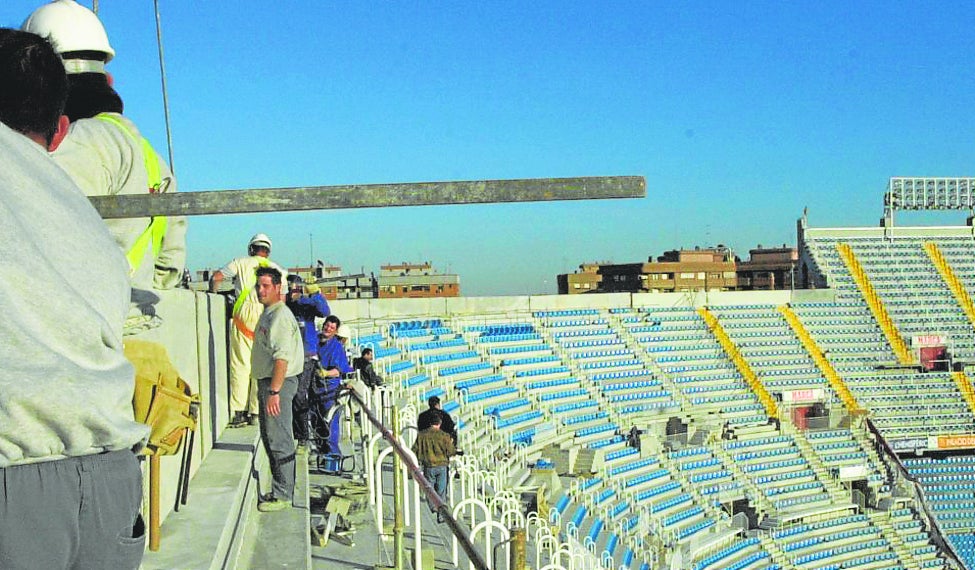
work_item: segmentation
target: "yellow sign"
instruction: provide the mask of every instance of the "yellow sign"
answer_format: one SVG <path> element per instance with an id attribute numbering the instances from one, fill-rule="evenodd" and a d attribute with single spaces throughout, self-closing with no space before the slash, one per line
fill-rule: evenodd
<path id="1" fill-rule="evenodd" d="M 938 436 L 937 441 L 937 448 L 942 449 L 975 448 L 975 435 L 956 435 L 954 436 Z"/>

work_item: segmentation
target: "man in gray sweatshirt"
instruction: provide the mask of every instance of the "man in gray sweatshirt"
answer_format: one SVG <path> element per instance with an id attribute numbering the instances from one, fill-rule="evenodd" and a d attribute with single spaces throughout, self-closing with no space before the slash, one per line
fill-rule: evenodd
<path id="1" fill-rule="evenodd" d="M 132 402 L 135 372 L 123 355 L 122 328 L 129 302 L 128 264 L 96 211 L 64 171 L 47 154 L 58 146 L 67 129 L 67 118 L 61 115 L 68 92 L 64 66 L 48 42 L 33 34 L 0 28 L 0 245 L 0 315 L 0 478 L 0 565 L 5 569 L 50 568 L 138 568 L 146 542 L 140 511 L 142 493 L 141 472 L 135 451 L 148 437 L 148 427 L 133 420 Z M 56 296 L 38 296 L 30 284 L 36 282 L 52 283 L 59 292 Z"/>

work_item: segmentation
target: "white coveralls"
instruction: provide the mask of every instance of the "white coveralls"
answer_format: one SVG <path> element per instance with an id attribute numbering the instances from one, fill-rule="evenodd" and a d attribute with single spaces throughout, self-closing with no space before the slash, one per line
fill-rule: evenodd
<path id="1" fill-rule="evenodd" d="M 259 414 L 256 381 L 251 375 L 251 356 L 255 327 L 264 309 L 258 300 L 255 271 L 258 267 L 265 266 L 275 268 L 282 272 L 282 284 L 287 282 L 287 271 L 269 259 L 257 256 L 235 258 L 219 270 L 226 279 L 232 278 L 238 301 L 235 305 L 230 335 L 230 345 L 231 351 L 229 360 L 230 376 L 230 406 L 231 418 L 237 411 L 246 411 L 252 414 Z"/>
<path id="2" fill-rule="evenodd" d="M 105 113 L 111 120 L 88 118 L 73 122 L 65 139 L 53 154 L 54 159 L 69 175 L 87 196 L 142 194 L 149 193 L 149 181 L 139 131 L 131 121 L 119 114 Z M 185 264 L 186 217 L 168 217 L 160 251 L 148 246 L 137 267 L 130 266 L 130 282 L 133 290 L 170 289 L 179 285 L 183 275 Z M 105 219 L 109 230 L 124 254 L 128 253 L 149 225 L 151 218 Z M 163 182 L 159 192 L 177 192 L 176 180 L 166 163 L 157 156 Z M 127 127 L 122 129 L 116 122 Z"/>

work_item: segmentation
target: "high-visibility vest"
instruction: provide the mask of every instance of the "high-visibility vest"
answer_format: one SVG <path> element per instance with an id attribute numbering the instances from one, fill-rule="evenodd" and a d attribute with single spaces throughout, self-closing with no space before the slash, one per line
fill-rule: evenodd
<path id="1" fill-rule="evenodd" d="M 161 249 L 161 245 L 167 229 L 167 218 L 163 216 L 153 216 L 145 230 L 139 236 L 125 254 L 130 266 L 129 276 L 133 275 L 140 267 L 146 256 L 147 251 L 151 251 L 154 257 Z M 162 172 L 159 163 L 160 159 L 147 139 L 143 137 L 137 137 L 126 124 L 111 114 L 100 113 L 95 118 L 116 126 L 130 138 L 140 144 L 148 180 L 148 189 L 150 194 L 156 193 L 161 190 L 163 182 Z"/>
<path id="2" fill-rule="evenodd" d="M 254 285 L 242 289 L 234 304 L 232 314 L 232 321 L 239 331 L 246 337 L 253 340 L 254 336 L 254 331 L 249 328 L 239 316 L 240 310 L 253 289 Z M 270 265 L 269 261 L 265 258 L 258 256 L 258 267 L 267 267 Z"/>

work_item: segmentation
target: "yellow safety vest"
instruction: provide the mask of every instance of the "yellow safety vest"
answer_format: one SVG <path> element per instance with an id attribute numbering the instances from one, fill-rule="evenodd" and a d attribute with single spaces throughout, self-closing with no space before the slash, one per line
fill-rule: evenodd
<path id="1" fill-rule="evenodd" d="M 150 218 L 150 223 L 135 241 L 126 254 L 130 269 L 130 277 L 138 270 L 146 256 L 146 252 L 150 249 L 153 255 L 161 251 L 161 245 L 167 229 L 167 218 L 163 216 L 155 216 Z M 150 194 L 159 192 L 162 187 L 163 179 L 158 156 L 149 142 L 143 137 L 137 138 L 127 125 L 116 117 L 106 113 L 97 114 L 95 118 L 116 126 L 129 137 L 140 144 L 148 180 L 148 189 Z"/>
<path id="2" fill-rule="evenodd" d="M 242 334 L 253 341 L 254 335 L 254 331 L 248 328 L 239 315 L 241 308 L 253 289 L 254 285 L 242 289 L 234 304 L 232 314 L 232 320 L 234 324 Z M 266 258 L 260 257 L 258 263 L 258 267 L 268 267 L 270 264 Z"/>

